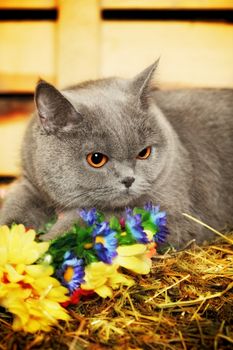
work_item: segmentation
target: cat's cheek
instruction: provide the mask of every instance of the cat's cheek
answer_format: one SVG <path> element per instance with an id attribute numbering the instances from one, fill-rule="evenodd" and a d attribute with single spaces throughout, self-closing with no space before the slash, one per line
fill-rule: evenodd
<path id="1" fill-rule="evenodd" d="M 144 186 L 150 185 L 152 183 L 156 180 L 157 176 L 156 166 L 153 163 L 153 162 L 144 161 L 143 163 L 142 161 L 138 164 L 137 165 L 135 170 L 136 178 L 135 185 Z"/>

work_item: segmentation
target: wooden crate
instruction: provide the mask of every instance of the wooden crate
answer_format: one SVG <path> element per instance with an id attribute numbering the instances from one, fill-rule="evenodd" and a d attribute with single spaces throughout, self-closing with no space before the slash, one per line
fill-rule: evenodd
<path id="1" fill-rule="evenodd" d="M 101 0 L 101 7 L 104 9 L 162 9 L 220 9 L 226 9 L 233 8 L 233 0 Z"/>
<path id="2" fill-rule="evenodd" d="M 150 64 L 157 58 L 160 57 L 160 62 L 157 74 L 158 80 L 163 86 L 172 87 L 177 87 L 186 86 L 191 87 L 198 86 L 233 87 L 233 25 L 220 23 L 187 22 L 161 21 L 107 21 L 102 23 L 101 72 L 101 76 L 111 76 L 117 74 L 124 77 L 131 77 Z"/>
<path id="3" fill-rule="evenodd" d="M 95 79 L 99 77 L 100 67 L 100 54 L 101 42 L 100 33 L 101 17 L 99 4 L 99 0 L 90 0 L 86 1 L 82 0 L 59 0 L 59 13 L 58 28 L 57 73 L 57 83 L 59 87 L 63 87 L 75 84 L 84 80 Z"/>
<path id="4" fill-rule="evenodd" d="M 32 21 L 20 22 L 4 21 L 0 23 L 0 92 L 33 92 L 37 80 L 41 77 L 51 82 L 55 81 L 55 23 L 48 21 Z"/>
<path id="5" fill-rule="evenodd" d="M 11 115 L 10 119 L 1 117 L 0 120 L 0 176 L 15 176 L 19 175 L 20 171 L 20 148 L 28 120 L 24 114 L 17 113 L 14 117 Z"/>
<path id="6" fill-rule="evenodd" d="M 0 0 L 0 10 L 1 8 L 8 9 L 12 8 L 15 9 L 25 9 L 29 8 L 30 9 L 46 9 L 55 8 L 57 5 L 57 1 L 55 0 Z"/>

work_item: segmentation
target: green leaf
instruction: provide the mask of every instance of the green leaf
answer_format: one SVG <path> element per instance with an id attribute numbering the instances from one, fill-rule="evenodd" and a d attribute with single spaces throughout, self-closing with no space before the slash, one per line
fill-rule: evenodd
<path id="1" fill-rule="evenodd" d="M 99 260 L 95 254 L 96 253 L 92 250 L 86 250 L 84 251 L 84 255 L 83 257 L 85 261 L 85 265 L 88 265 L 94 262 L 98 262 Z"/>
<path id="2" fill-rule="evenodd" d="M 105 219 L 103 214 L 99 212 L 97 212 L 97 219 L 98 217 L 97 221 L 100 223 L 104 221 Z"/>
<path id="3" fill-rule="evenodd" d="M 76 246 L 76 253 L 79 257 L 83 257 L 85 253 L 85 251 L 86 251 L 92 248 L 93 243 L 93 239 L 91 238 L 90 238 L 84 242 L 78 242 L 78 244 Z M 89 245 L 89 244 L 91 245 L 90 248 L 85 247 Z"/>
<path id="4" fill-rule="evenodd" d="M 51 245 L 50 243 L 49 251 L 51 250 L 58 251 L 61 249 L 65 248 L 65 249 L 69 250 L 69 248 L 71 248 L 76 245 L 77 235 L 77 233 L 68 233 L 66 234 L 61 236 L 52 241 Z"/>
<path id="5" fill-rule="evenodd" d="M 120 232 L 116 234 L 116 237 L 118 241 L 118 245 L 120 246 L 121 245 L 129 245 L 133 244 L 137 242 L 130 232 L 124 231 L 126 232 Z"/>
<path id="6" fill-rule="evenodd" d="M 144 209 L 140 208 L 134 208 L 133 212 L 135 216 L 135 214 L 140 214 L 141 216 L 142 224 L 145 220 L 146 221 L 150 220 L 150 213 Z"/>
<path id="7" fill-rule="evenodd" d="M 144 230 L 148 230 L 154 233 L 155 235 L 158 231 L 158 229 L 157 224 L 156 226 L 153 222 L 149 221 L 146 221 L 142 223 L 143 228 Z"/>
<path id="8" fill-rule="evenodd" d="M 113 216 L 114 217 L 111 217 L 109 225 L 111 229 L 118 233 L 121 232 L 121 226 L 118 219 L 117 218 Z"/>

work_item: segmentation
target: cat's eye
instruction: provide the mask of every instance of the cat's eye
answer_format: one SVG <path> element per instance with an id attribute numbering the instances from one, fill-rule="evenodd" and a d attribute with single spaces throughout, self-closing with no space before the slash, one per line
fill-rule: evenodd
<path id="1" fill-rule="evenodd" d="M 151 152 L 151 148 L 150 146 L 145 148 L 138 154 L 137 159 L 144 160 L 148 158 L 150 156 Z"/>
<path id="2" fill-rule="evenodd" d="M 95 168 L 99 168 L 103 166 L 103 165 L 107 163 L 108 159 L 108 157 L 101 153 L 95 152 L 97 153 L 92 153 L 88 154 L 86 159 L 87 159 L 88 164 Z"/>

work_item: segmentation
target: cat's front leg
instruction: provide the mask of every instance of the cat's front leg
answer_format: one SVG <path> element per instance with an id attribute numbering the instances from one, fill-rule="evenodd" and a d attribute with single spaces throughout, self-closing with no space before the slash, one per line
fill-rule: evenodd
<path id="1" fill-rule="evenodd" d="M 73 209 L 62 212 L 60 215 L 59 213 L 58 219 L 56 222 L 49 231 L 49 232 L 45 234 L 40 236 L 40 239 L 45 240 L 50 240 L 62 235 L 70 229 L 74 223 L 78 221 L 79 217 L 78 216 L 78 209 Z"/>
<path id="2" fill-rule="evenodd" d="M 52 213 L 46 213 L 45 205 L 43 201 L 42 201 L 38 192 L 30 182 L 25 178 L 23 178 L 14 184 L 13 184 L 6 198 L 0 211 L 0 225 L 11 225 L 12 223 L 23 224 L 27 227 L 31 227 L 37 229 L 45 224 L 49 220 L 49 216 Z"/>
<path id="3" fill-rule="evenodd" d="M 167 223 L 169 234 L 167 238 L 168 243 L 170 243 L 174 248 L 178 249 L 184 249 L 188 244 L 192 242 L 201 243 L 205 240 L 205 236 L 203 233 L 203 227 L 200 225 L 192 221 L 187 219 L 181 212 L 176 212 L 168 211 L 169 213 Z M 207 231 L 206 237 L 208 233 Z"/>

